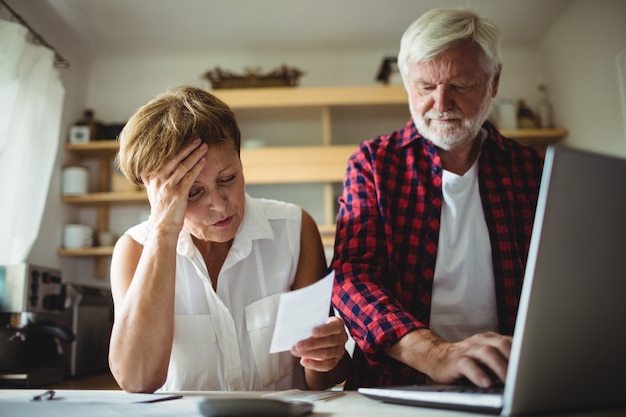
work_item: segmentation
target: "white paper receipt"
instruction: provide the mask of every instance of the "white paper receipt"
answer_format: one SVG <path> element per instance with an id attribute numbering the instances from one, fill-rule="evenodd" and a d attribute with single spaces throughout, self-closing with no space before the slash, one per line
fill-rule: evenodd
<path id="1" fill-rule="evenodd" d="M 274 332 L 270 348 L 270 354 L 289 350 L 299 341 L 310 337 L 314 328 L 327 322 L 329 315 L 334 275 L 334 270 L 330 274 L 315 283 L 300 289 L 281 294 L 278 307 Z"/>

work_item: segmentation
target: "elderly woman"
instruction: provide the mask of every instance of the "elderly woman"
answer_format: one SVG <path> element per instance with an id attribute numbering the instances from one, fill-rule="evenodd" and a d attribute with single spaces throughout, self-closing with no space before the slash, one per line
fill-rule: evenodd
<path id="1" fill-rule="evenodd" d="M 111 337 L 109 359 L 111 370 L 119 385 L 126 391 L 135 392 L 198 390 L 245 390 L 326 389 L 344 380 L 350 359 L 344 348 L 347 337 L 342 320 L 334 316 L 314 331 L 312 337 L 298 342 L 291 351 L 269 354 L 279 294 L 314 283 L 324 275 L 327 267 L 319 232 L 313 218 L 299 207 L 284 202 L 253 198 L 246 194 L 243 169 L 240 159 L 240 133 L 234 114 L 226 104 L 202 89 L 183 87 L 158 96 L 138 110 L 131 118 L 120 135 L 119 168 L 131 182 L 146 186 L 151 211 L 149 220 L 130 228 L 117 242 L 111 262 L 111 284 L 115 308 L 115 321 Z"/>

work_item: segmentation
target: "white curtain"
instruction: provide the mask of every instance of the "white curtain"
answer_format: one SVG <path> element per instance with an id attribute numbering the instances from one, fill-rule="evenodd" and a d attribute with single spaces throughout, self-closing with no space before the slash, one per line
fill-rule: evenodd
<path id="1" fill-rule="evenodd" d="M 26 261 L 40 228 L 51 176 L 58 150 L 62 105 L 65 92 L 60 80 L 58 71 L 54 66 L 54 53 L 50 49 L 30 43 L 27 38 L 27 29 L 20 24 L 0 19 L 0 264 L 12 264 Z"/>

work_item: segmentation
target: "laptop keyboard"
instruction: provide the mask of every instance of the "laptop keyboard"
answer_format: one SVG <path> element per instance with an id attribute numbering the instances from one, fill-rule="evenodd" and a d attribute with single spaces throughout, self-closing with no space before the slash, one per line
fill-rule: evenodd
<path id="1" fill-rule="evenodd" d="M 500 381 L 495 381 L 491 387 L 487 387 L 485 388 L 476 386 L 471 384 L 463 385 L 448 385 L 440 387 L 437 391 L 444 392 L 474 393 L 485 394 L 498 394 L 503 392 L 504 388 L 504 384 Z"/>
<path id="2" fill-rule="evenodd" d="M 443 392 L 449 392 L 470 393 L 495 394 L 503 392 L 503 386 L 498 387 L 494 386 L 486 388 L 479 387 L 463 386 L 457 387 L 447 387 L 439 389 L 438 391 Z"/>

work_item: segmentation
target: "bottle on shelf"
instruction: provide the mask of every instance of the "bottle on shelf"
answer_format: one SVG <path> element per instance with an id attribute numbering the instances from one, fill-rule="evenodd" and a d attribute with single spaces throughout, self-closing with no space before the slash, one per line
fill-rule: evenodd
<path id="1" fill-rule="evenodd" d="M 523 129 L 532 129 L 537 127 L 536 120 L 535 116 L 533 112 L 526 104 L 525 99 L 519 99 L 517 109 L 517 124 L 518 128 Z"/>
<path id="2" fill-rule="evenodd" d="M 543 84 L 539 84 L 538 88 L 540 92 L 540 98 L 538 106 L 538 110 L 539 126 L 542 128 L 554 128 L 552 109 L 552 105 L 549 100 L 547 92 L 547 87 Z"/>
<path id="3" fill-rule="evenodd" d="M 95 112 L 91 109 L 86 109 L 83 114 L 83 118 L 76 122 L 73 126 L 86 126 L 89 131 L 89 139 L 90 141 L 106 139 L 105 137 L 106 135 L 105 128 L 104 124 L 99 121 L 95 119 Z"/>

